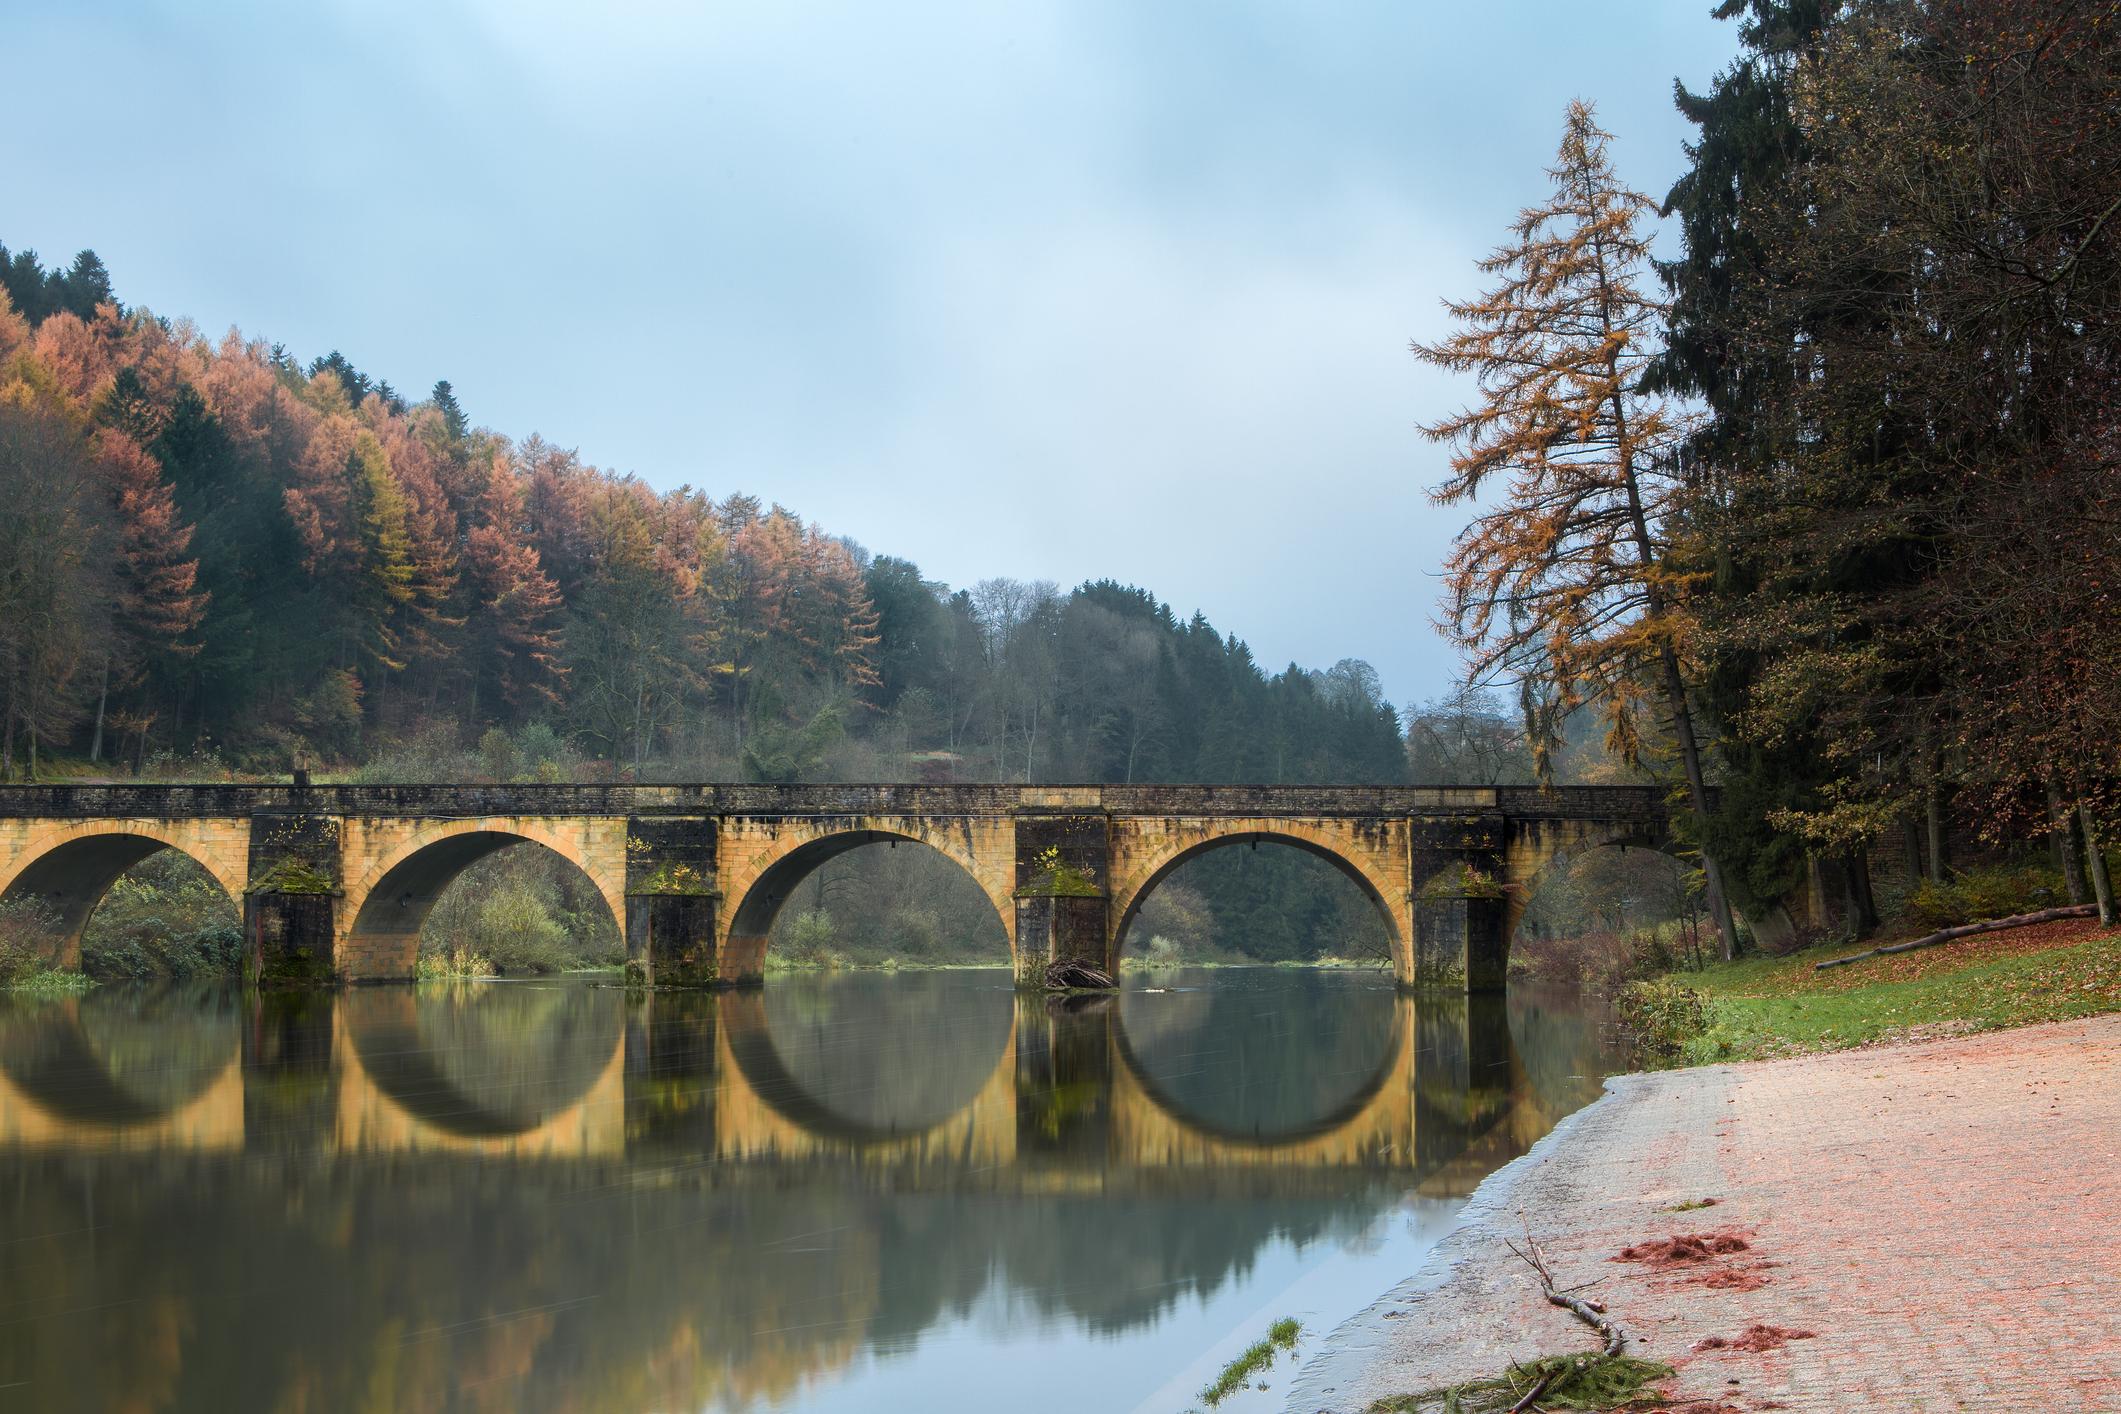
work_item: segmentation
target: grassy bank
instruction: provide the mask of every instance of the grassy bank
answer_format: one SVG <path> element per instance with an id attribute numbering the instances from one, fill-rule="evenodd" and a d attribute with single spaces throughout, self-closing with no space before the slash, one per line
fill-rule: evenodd
<path id="1" fill-rule="evenodd" d="M 1836 1050 L 1870 1043 L 1967 1033 L 2121 1011 L 2121 931 L 2102 929 L 2094 920 L 2072 920 L 2004 932 L 1820 972 L 1813 964 L 1852 951 L 1846 943 L 1778 958 L 1750 959 L 1672 975 L 1648 987 L 1659 1006 L 1667 1062 L 1696 1064 Z"/>

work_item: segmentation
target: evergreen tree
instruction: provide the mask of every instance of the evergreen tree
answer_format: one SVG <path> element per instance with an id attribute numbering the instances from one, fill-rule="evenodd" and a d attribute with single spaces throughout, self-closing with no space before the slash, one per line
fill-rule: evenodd
<path id="1" fill-rule="evenodd" d="M 76 255 L 64 274 L 56 277 L 57 295 L 60 308 L 85 321 L 93 318 L 99 305 L 116 302 L 108 270 L 93 250 L 84 249 Z"/>
<path id="2" fill-rule="evenodd" d="M 431 400 L 442 416 L 445 433 L 452 442 L 462 442 L 469 433 L 468 421 L 454 395 L 453 388 L 448 380 L 440 380 L 435 384 L 431 394 Z"/>

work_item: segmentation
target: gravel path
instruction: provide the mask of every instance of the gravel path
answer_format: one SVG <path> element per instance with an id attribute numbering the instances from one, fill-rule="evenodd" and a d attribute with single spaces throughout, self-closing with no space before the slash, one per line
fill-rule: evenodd
<path id="1" fill-rule="evenodd" d="M 1672 1405 L 1702 1414 L 1788 1411 L 2121 1411 L 2121 1015 L 1834 1055 L 1615 1078 L 1607 1094 L 1482 1186 L 1461 1226 L 1415 1277 L 1335 1332 L 1291 1387 L 1290 1414 L 1361 1414 L 1378 1397 L 1430 1389 L 1534 1355 L 1589 1348 L 1591 1333 L 1539 1300 L 1526 1270 L 1502 1245 L 1530 1225 L 1564 1285 L 1598 1280 L 1594 1293 L 1635 1338 L 1630 1351 L 1677 1366 Z M 1624 1247 L 1678 1235 L 1737 1236 L 1747 1249 L 1669 1263 L 1611 1260 Z M 1808 1338 L 1752 1334 L 1753 1327 L 1812 1333 Z M 1672 1213 L 1673 1205 L 1706 1198 L 1716 1206 Z"/>

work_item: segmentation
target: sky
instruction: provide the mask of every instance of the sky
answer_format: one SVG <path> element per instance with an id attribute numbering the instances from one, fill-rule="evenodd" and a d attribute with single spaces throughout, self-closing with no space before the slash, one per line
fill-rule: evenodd
<path id="1" fill-rule="evenodd" d="M 126 303 L 283 343 L 304 360 L 334 349 L 411 397 L 448 378 L 473 421 L 519 439 L 533 433 L 657 486 L 750 492 L 958 587 L 989 578 L 1131 581 L 1245 639 L 1266 668 L 1368 659 L 1398 703 L 1440 695 L 1457 672 L 1457 654 L 1434 629 L 1442 562 L 1464 516 L 1428 502 L 1448 455 L 1417 430 L 1466 401 L 1470 385 L 1419 365 L 1406 346 L 1448 328 L 1438 302 L 1481 287 L 1475 268 L 1520 206 L 1541 199 L 1568 100 L 1594 99 L 1624 179 L 1660 197 L 1684 163 L 1673 79 L 1700 88 L 1736 51 L 1710 0 L 1440 4 L 1417 0 L 885 3 L 461 0 L 129 4 L 16 0 L 3 22 L 15 138 L 0 147 L 0 241 L 57 263 L 93 246 Z"/>

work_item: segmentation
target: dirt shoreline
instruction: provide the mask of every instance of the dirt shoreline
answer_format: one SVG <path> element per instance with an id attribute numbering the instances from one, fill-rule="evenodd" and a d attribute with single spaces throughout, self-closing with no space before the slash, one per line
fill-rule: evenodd
<path id="1" fill-rule="evenodd" d="M 1293 1414 L 1363 1414 L 1373 1401 L 1497 1372 L 1511 1361 L 1588 1348 L 1588 1332 L 1543 1302 L 1504 1242 L 1531 1228 L 1565 1284 L 1587 1282 L 1634 1338 L 1629 1351 L 1678 1368 L 1666 1391 L 1689 1414 L 1749 1414 L 1753 1410 L 1850 1411 L 2083 1409 L 2121 1411 L 2121 1015 L 1921 1043 L 1624 1077 L 1476 1191 L 1459 1226 L 1404 1283 L 1335 1330 L 1298 1373 L 1284 1407 Z M 1742 1250 L 1621 1262 L 1616 1255 L 1635 1244 L 1695 1234 L 1734 1236 Z M 1713 1207 L 1669 1211 L 1711 1197 Z"/>

